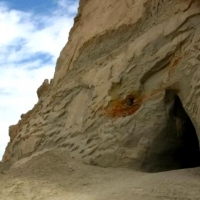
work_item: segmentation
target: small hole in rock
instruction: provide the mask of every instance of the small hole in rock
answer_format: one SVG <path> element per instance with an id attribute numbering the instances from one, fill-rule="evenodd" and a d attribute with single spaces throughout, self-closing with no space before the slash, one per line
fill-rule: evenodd
<path id="1" fill-rule="evenodd" d="M 92 138 L 91 138 L 87 140 L 86 144 L 90 144 L 92 142 Z"/>
<path id="2" fill-rule="evenodd" d="M 133 106 L 135 99 L 134 100 L 133 96 L 129 95 L 125 98 L 125 104 L 128 106 Z"/>

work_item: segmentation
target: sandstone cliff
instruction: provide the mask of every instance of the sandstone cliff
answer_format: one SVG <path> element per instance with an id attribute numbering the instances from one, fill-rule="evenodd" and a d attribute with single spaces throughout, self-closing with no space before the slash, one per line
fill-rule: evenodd
<path id="1" fill-rule="evenodd" d="M 198 165 L 197 159 L 192 159 L 190 155 L 198 157 L 198 139 L 200 135 L 200 99 L 199 95 L 200 77 L 200 4 L 198 0 L 127 0 L 123 1 L 115 0 L 81 0 L 78 14 L 74 21 L 67 44 L 63 49 L 57 61 L 54 78 L 50 83 L 46 80 L 38 90 L 38 102 L 31 111 L 22 115 L 18 123 L 9 128 L 10 141 L 7 147 L 2 162 L 14 162 L 44 149 L 57 148 L 65 148 L 73 158 L 89 164 L 104 166 L 127 166 L 147 170 L 187 167 Z M 188 147 L 192 150 L 189 153 L 183 150 Z M 172 166 L 165 166 L 169 162 Z M 190 143 L 184 143 L 190 139 Z M 186 135 L 190 132 L 191 137 Z"/>

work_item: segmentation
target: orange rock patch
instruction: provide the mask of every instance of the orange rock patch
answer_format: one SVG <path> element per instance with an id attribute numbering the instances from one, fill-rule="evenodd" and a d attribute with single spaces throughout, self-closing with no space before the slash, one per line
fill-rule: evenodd
<path id="1" fill-rule="evenodd" d="M 104 113 L 109 116 L 115 118 L 121 117 L 125 117 L 133 114 L 140 108 L 142 101 L 142 97 L 136 94 L 130 94 L 125 97 L 127 98 L 121 98 L 112 100 L 109 105 L 105 108 L 104 109 Z"/>

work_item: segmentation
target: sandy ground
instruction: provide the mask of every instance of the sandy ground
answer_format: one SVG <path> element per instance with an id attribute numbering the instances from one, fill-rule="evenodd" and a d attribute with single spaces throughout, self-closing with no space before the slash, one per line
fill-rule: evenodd
<path id="1" fill-rule="evenodd" d="M 174 200 L 200 200 L 200 168 L 188 169 L 171 171 L 159 173 L 146 173 L 134 171 L 130 169 L 118 168 L 103 168 L 86 165 L 72 159 L 66 152 L 59 150 L 52 150 L 39 155 L 34 156 L 32 159 L 24 159 L 17 163 L 8 171 L 2 171 L 0 175 L 0 200 L 158 200 L 167 199 Z"/>

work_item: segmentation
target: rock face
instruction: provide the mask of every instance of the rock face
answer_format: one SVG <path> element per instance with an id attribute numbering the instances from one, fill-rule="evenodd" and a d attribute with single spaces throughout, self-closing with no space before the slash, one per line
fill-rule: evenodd
<path id="1" fill-rule="evenodd" d="M 85 163 L 103 166 L 127 166 L 149 171 L 156 171 L 195 166 L 199 165 L 200 112 L 200 67 L 200 4 L 198 0 L 127 0 L 123 1 L 111 0 L 81 0 L 77 17 L 71 30 L 68 42 L 61 52 L 57 62 L 54 78 L 49 85 L 47 79 L 38 90 L 39 101 L 32 110 L 22 116 L 18 124 L 10 127 L 10 141 L 7 147 L 2 162 L 14 162 L 35 152 L 50 148 L 66 148 L 75 159 L 79 159 Z"/>

